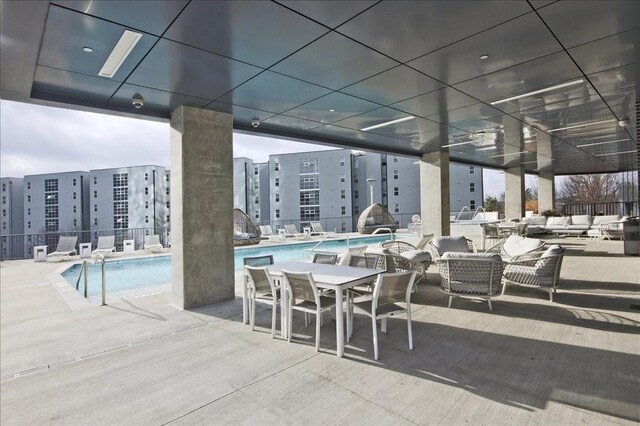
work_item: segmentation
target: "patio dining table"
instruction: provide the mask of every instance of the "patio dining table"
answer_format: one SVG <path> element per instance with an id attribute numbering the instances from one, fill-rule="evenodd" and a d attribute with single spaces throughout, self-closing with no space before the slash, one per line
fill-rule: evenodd
<path id="1" fill-rule="evenodd" d="M 282 262 L 267 266 L 270 274 L 276 279 L 281 279 L 282 275 L 282 270 L 293 272 L 311 272 L 314 280 L 318 288 L 331 290 L 335 291 L 336 303 L 336 334 L 337 356 L 341 358 L 344 354 L 344 345 L 345 341 L 344 330 L 344 325 L 343 292 L 346 290 L 355 286 L 365 284 L 371 281 L 379 274 L 386 271 L 379 269 L 373 269 L 345 266 L 292 261 L 290 262 Z"/>

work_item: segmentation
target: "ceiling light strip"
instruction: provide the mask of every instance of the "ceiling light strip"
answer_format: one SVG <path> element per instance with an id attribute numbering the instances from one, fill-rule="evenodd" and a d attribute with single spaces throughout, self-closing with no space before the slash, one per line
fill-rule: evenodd
<path id="1" fill-rule="evenodd" d="M 408 116 L 402 118 L 386 122 L 371 126 L 360 129 L 362 131 L 367 131 L 387 126 L 403 122 L 408 121 L 416 118 L 413 116 Z"/>
<path id="2" fill-rule="evenodd" d="M 445 145 L 442 145 L 442 148 L 451 147 L 462 145 L 473 144 L 478 142 L 476 141 L 464 141 L 466 142 L 461 142 L 453 143 Z"/>
<path id="3" fill-rule="evenodd" d="M 518 95 L 503 99 L 495 101 L 490 102 L 491 105 L 495 105 L 535 95 L 567 87 L 583 83 L 585 81 L 582 79 L 572 81 L 556 85 L 542 89 Z"/>
<path id="4" fill-rule="evenodd" d="M 130 30 L 125 30 L 99 72 L 99 76 L 112 78 L 136 45 L 142 36 L 142 34 L 134 32 Z"/>
<path id="5" fill-rule="evenodd" d="M 576 147 L 580 148 L 581 147 L 587 147 L 600 145 L 622 142 L 630 140 L 628 138 L 626 139 L 622 139 L 607 141 L 593 143 L 576 145 Z"/>
<path id="6" fill-rule="evenodd" d="M 517 155 L 524 154 L 528 153 L 530 151 L 520 151 L 522 152 L 510 153 L 500 154 L 488 157 L 491 158 L 496 158 L 500 157 L 513 156 Z"/>
<path id="7" fill-rule="evenodd" d="M 635 150 L 628 150 L 630 151 L 625 151 L 612 153 L 598 154 L 595 155 L 599 157 L 604 156 L 608 156 L 622 154 L 637 153 L 637 151 Z"/>
<path id="8" fill-rule="evenodd" d="M 564 130 L 568 130 L 572 129 L 581 128 L 603 124 L 617 121 L 614 119 L 610 119 L 608 120 L 604 120 L 595 122 L 578 124 L 576 125 L 568 126 L 560 128 L 552 129 L 548 130 L 548 132 L 555 132 Z"/>

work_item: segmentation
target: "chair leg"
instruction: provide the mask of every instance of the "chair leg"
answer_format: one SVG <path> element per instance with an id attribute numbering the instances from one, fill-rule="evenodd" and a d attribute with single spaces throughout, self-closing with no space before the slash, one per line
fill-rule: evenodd
<path id="1" fill-rule="evenodd" d="M 504 281 L 502 290 L 501 295 L 504 295 L 507 285 L 506 281 L 505 283 Z"/>
<path id="2" fill-rule="evenodd" d="M 255 312 L 256 308 L 255 297 L 251 297 L 250 314 L 250 321 L 251 331 L 254 331 L 255 323 Z"/>
<path id="3" fill-rule="evenodd" d="M 385 315 L 381 320 L 381 332 L 385 334 L 387 334 L 387 318 Z"/>
<path id="4" fill-rule="evenodd" d="M 350 339 L 352 332 L 352 317 L 350 314 L 351 308 L 351 304 L 350 300 L 352 296 L 351 297 L 351 292 L 347 289 L 346 296 L 346 311 L 345 309 L 346 315 L 347 334 L 346 338 L 347 344 L 350 340 Z"/>
<path id="5" fill-rule="evenodd" d="M 452 308 L 451 307 L 453 296 L 450 295 L 449 297 L 448 304 L 448 308 Z"/>
<path id="6" fill-rule="evenodd" d="M 379 356 L 378 355 L 378 346 L 377 325 L 375 315 L 375 314 L 372 317 L 373 340 L 374 352 L 374 360 L 378 360 Z"/>
<path id="7" fill-rule="evenodd" d="M 286 337 L 288 328 L 287 329 L 286 312 L 286 300 L 285 298 L 281 298 L 280 303 L 280 333 L 281 337 Z"/>
<path id="8" fill-rule="evenodd" d="M 321 319 L 322 321 L 322 311 L 318 307 L 316 314 L 316 348 L 315 348 L 317 352 L 319 351 L 320 343 Z"/>
<path id="9" fill-rule="evenodd" d="M 491 299 L 489 298 L 487 298 L 489 309 L 492 313 L 492 308 Z"/>
<path id="10" fill-rule="evenodd" d="M 304 317 L 305 327 L 308 327 L 309 321 L 309 316 L 307 312 L 304 312 Z"/>
<path id="11" fill-rule="evenodd" d="M 287 321 L 287 325 L 288 329 L 287 336 L 288 342 L 291 342 L 292 334 L 292 313 L 293 309 L 289 305 L 287 308 L 287 317 L 288 317 Z"/>
<path id="12" fill-rule="evenodd" d="M 553 291 L 549 291 L 549 294 L 550 302 L 553 302 L 553 293 L 554 293 Z"/>
<path id="13" fill-rule="evenodd" d="M 272 331 L 271 329 L 272 338 L 275 338 L 275 331 L 277 319 L 277 300 L 274 296 L 272 306 Z"/>
<path id="14" fill-rule="evenodd" d="M 407 310 L 407 321 L 408 333 L 409 349 L 413 351 L 413 342 L 412 329 L 411 314 L 411 310 L 409 307 Z"/>

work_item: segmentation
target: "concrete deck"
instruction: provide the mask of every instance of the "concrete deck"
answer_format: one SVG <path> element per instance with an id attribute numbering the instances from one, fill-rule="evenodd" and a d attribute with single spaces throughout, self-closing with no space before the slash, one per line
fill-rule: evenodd
<path id="1" fill-rule="evenodd" d="M 241 299 L 188 312 L 172 307 L 166 294 L 117 301 L 106 307 L 95 306 L 72 310 L 47 276 L 61 265 L 23 261 L 0 263 L 0 377 L 1 391 L 0 420 L 3 425 L 26 424 L 327 424 L 636 424 L 640 419 L 640 297 L 640 259 L 622 256 L 622 242 L 565 238 L 558 240 L 569 249 L 563 265 L 561 288 L 551 304 L 543 291 L 511 287 L 494 304 L 494 312 L 489 312 L 486 304 L 459 297 L 448 310 L 446 297 L 439 291 L 435 266 L 413 301 L 415 350 L 408 351 L 405 320 L 390 320 L 388 336 L 380 334 L 381 361 L 373 362 L 370 323 L 357 316 L 354 336 L 342 360 L 335 356 L 335 323 L 327 319 L 322 330 L 321 353 L 313 351 L 314 327 L 304 328 L 301 317 L 294 317 L 294 343 L 269 336 L 269 311 L 260 311 L 255 333 L 241 323 Z"/>

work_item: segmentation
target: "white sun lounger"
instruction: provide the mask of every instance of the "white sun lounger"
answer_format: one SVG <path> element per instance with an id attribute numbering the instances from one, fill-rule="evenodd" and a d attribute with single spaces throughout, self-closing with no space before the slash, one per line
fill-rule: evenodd
<path id="1" fill-rule="evenodd" d="M 74 255 L 78 254 L 75 248 L 78 236 L 61 236 L 58 243 L 57 247 L 55 251 L 47 255 L 47 258 L 57 258 L 68 257 L 73 254 Z"/>
<path id="2" fill-rule="evenodd" d="M 115 242 L 115 236 L 99 236 L 98 239 L 97 248 L 92 251 L 92 255 L 101 254 L 106 254 L 111 253 L 116 251 Z"/>
<path id="3" fill-rule="evenodd" d="M 164 248 L 164 246 L 160 243 L 159 236 L 160 235 L 146 235 L 145 238 L 144 249 L 152 252 L 156 252 Z"/>

